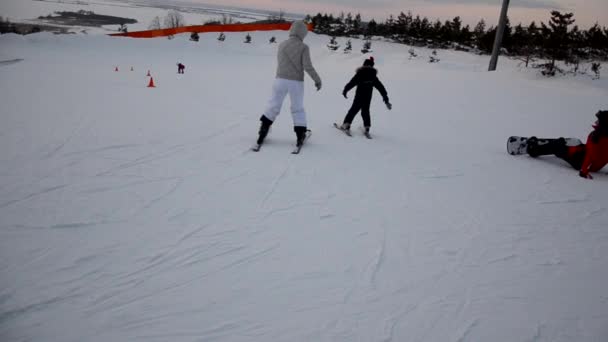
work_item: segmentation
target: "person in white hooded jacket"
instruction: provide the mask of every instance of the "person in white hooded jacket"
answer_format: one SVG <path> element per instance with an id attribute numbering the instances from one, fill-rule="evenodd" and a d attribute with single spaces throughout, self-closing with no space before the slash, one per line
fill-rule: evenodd
<path id="1" fill-rule="evenodd" d="M 304 90 L 304 72 L 308 73 L 310 77 L 314 80 L 317 91 L 321 89 L 322 83 L 320 78 L 313 66 L 311 61 L 309 47 L 303 41 L 308 32 L 308 26 L 302 21 L 294 21 L 291 26 L 288 39 L 279 44 L 277 58 L 278 62 L 276 76 L 272 89 L 272 95 L 264 112 L 260 119 L 261 123 L 257 144 L 261 145 L 266 137 L 272 124 L 280 113 L 281 107 L 286 95 L 290 94 L 291 110 L 297 140 L 296 144 L 299 146 L 303 144 L 307 129 L 306 113 L 303 104 Z"/>

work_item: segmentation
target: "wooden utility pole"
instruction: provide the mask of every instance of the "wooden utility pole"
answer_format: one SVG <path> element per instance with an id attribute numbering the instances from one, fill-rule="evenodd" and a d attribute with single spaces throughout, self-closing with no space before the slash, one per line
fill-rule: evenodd
<path id="1" fill-rule="evenodd" d="M 503 3 L 498 26 L 496 32 L 495 38 L 491 60 L 490 59 L 489 71 L 495 71 L 496 69 L 498 58 L 499 55 L 505 28 L 506 24 L 508 8 L 509 4 L 509 0 L 503 0 Z"/>

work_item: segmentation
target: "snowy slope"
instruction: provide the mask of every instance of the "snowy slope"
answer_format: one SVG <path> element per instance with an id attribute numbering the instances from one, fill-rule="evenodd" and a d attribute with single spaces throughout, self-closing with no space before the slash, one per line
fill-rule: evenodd
<path id="1" fill-rule="evenodd" d="M 0 5 L 0 16 L 14 22 L 39 23 L 46 23 L 37 19 L 41 16 L 47 16 L 59 11 L 70 11 L 74 12 L 82 10 L 91 11 L 97 14 L 118 16 L 128 18 L 136 19 L 138 23 L 126 25 L 130 31 L 147 30 L 153 19 L 158 16 L 162 25 L 165 16 L 172 10 L 178 11 L 183 17 L 186 25 L 200 25 L 211 20 L 220 20 L 224 14 L 239 22 L 249 22 L 255 20 L 266 19 L 269 15 L 262 13 L 236 9 L 224 9 L 199 3 L 181 2 L 170 2 L 150 0 L 121 1 L 115 0 L 1 0 Z M 116 32 L 118 25 L 107 25 L 103 27 L 77 26 L 68 26 L 71 32 L 94 34 L 104 34 Z"/>
<path id="2" fill-rule="evenodd" d="M 373 141 L 358 134 L 349 139 L 330 125 L 341 120 L 351 102 L 342 98 L 341 89 L 364 59 L 358 51 L 350 55 L 327 51 L 328 36 L 308 35 L 313 61 L 325 84 L 319 93 L 307 78 L 305 101 L 313 136 L 298 157 L 289 153 L 295 140 L 287 103 L 261 153 L 250 152 L 274 76 L 276 45 L 267 44 L 272 35 L 285 40 L 286 32 L 256 32 L 251 45 L 243 44 L 244 33 L 230 33 L 222 45 L 213 34 L 203 34 L 199 43 L 190 42 L 187 37 L 142 40 L 99 36 L 0 35 L 0 61 L 24 59 L 0 66 L 0 341 L 608 341 L 608 177 L 605 170 L 592 181 L 583 180 L 563 162 L 552 158 L 511 157 L 504 152 L 509 134 L 586 137 L 598 108 L 606 108 L 607 82 L 580 78 L 543 79 L 501 58 L 498 72 L 486 73 L 487 57 L 439 50 L 440 64 L 427 64 L 429 51 L 421 48 L 419 60 L 407 60 L 407 46 L 373 42 L 377 66 L 395 108 L 387 112 L 376 93 L 372 106 Z M 185 75 L 175 74 L 178 60 L 186 65 Z M 146 88 L 149 69 L 158 88 Z M 353 40 L 355 52 L 362 42 Z"/>

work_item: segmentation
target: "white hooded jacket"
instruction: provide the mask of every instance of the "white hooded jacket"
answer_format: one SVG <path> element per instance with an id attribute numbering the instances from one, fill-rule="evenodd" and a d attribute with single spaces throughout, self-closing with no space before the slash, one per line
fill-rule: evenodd
<path id="1" fill-rule="evenodd" d="M 320 88 L 321 84 L 321 80 L 313 66 L 311 61 L 309 47 L 303 41 L 308 32 L 307 26 L 302 20 L 293 22 L 289 32 L 289 39 L 279 44 L 277 57 L 278 61 L 276 78 L 299 81 L 304 81 L 304 72 L 305 70 L 314 81 L 316 86 Z"/>

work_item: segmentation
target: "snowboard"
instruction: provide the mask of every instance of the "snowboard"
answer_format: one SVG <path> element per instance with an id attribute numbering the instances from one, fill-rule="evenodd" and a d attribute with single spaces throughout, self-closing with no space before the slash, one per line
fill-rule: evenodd
<path id="1" fill-rule="evenodd" d="M 527 143 L 528 137 L 512 136 L 508 138 L 507 143 L 507 152 L 512 155 L 518 155 L 525 154 L 527 149 Z"/>
<path id="2" fill-rule="evenodd" d="M 512 155 L 521 155 L 527 153 L 528 137 L 512 136 L 507 139 L 507 152 Z M 574 146 L 578 145 L 582 143 L 578 138 L 565 138 L 567 146 Z M 559 139 L 538 138 L 538 145 L 543 145 Z"/>

